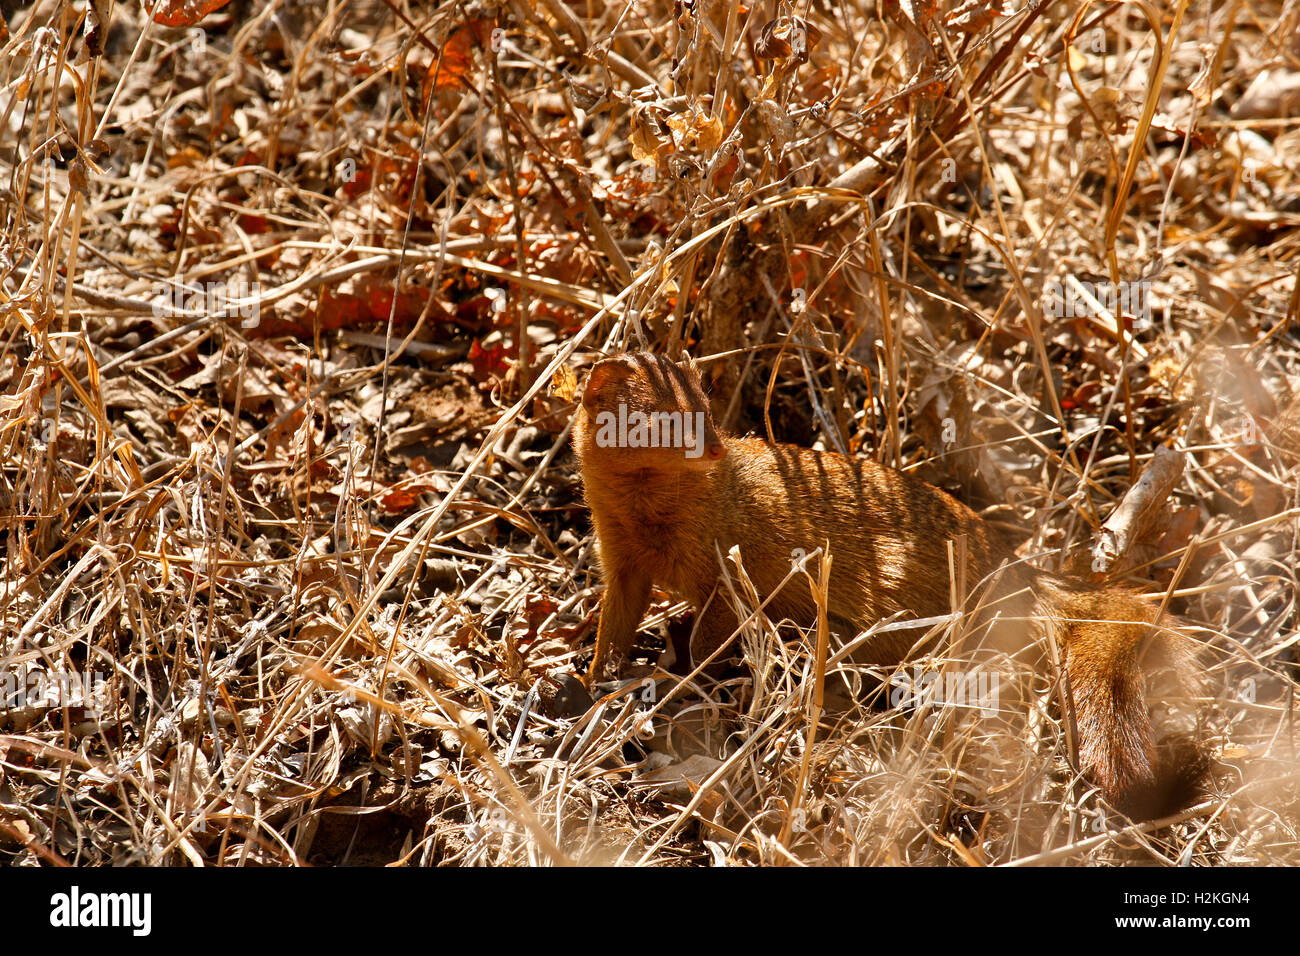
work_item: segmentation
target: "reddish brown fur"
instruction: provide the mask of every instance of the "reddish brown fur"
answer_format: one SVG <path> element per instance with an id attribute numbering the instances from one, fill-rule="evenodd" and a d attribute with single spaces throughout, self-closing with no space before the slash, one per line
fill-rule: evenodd
<path id="1" fill-rule="evenodd" d="M 625 662 L 655 584 L 702 608 L 720 579 L 719 556 L 738 544 L 744 565 L 762 597 L 773 593 L 789 570 L 795 552 L 809 553 L 828 543 L 833 557 L 829 607 L 834 621 L 857 632 L 896 612 L 923 618 L 952 611 L 948 543 L 964 537 L 970 584 L 996 580 L 995 596 L 1013 620 L 1042 619 L 1062 648 L 1078 731 L 1080 767 L 1113 801 L 1131 808 L 1142 806 L 1158 781 L 1140 657 L 1144 642 L 1166 659 L 1186 656 L 1178 638 L 1152 625 L 1154 612 L 1126 592 L 1093 589 L 1016 565 L 997 570 L 1008 553 L 979 515 L 933 486 L 871 461 L 717 433 L 695 370 L 640 352 L 602 361 L 590 373 L 575 434 L 587 499 L 594 521 L 606 583 L 590 680 L 616 676 Z M 691 460 L 683 449 L 601 446 L 598 414 L 616 412 L 620 402 L 633 410 L 703 412 L 705 453 Z M 719 594 L 698 621 L 691 655 L 698 661 L 719 647 L 738 626 L 730 604 Z M 766 606 L 769 618 L 810 622 L 816 611 L 806 582 L 795 578 Z M 915 651 L 916 632 L 896 631 L 868 645 L 863 662 L 895 666 Z M 1026 627 L 1000 625 L 994 639 L 1005 650 L 1024 648 L 1033 640 Z"/>

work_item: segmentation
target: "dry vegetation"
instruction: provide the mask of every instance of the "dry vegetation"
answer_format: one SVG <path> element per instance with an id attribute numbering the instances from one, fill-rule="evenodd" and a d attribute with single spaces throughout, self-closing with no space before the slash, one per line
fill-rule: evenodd
<path id="1" fill-rule="evenodd" d="M 1290 0 L 1140 4 L 815 2 L 525 0 L 453 2 L 242 2 L 151 23 L 142 3 L 42 1 L 8 13 L 0 45 L 0 541 L 0 859 L 11 864 L 654 864 L 1300 863 L 1300 771 L 1295 758 L 1296 604 L 1300 255 L 1300 4 Z M 586 666 L 600 585 L 568 435 L 574 382 L 598 355 L 641 346 L 701 357 L 728 427 L 865 455 L 917 471 L 1009 529 L 1026 561 L 1152 592 L 1197 629 L 1208 679 L 1198 727 L 1212 758 L 1205 792 L 1178 816 L 1132 827 L 1074 775 L 1052 674 L 1038 675 L 1022 732 L 993 738 L 951 708 L 894 706 L 836 652 L 820 675 L 816 639 L 755 615 L 740 637 L 748 654 L 726 679 L 631 681 L 593 702 L 546 675 Z M 1118 542 L 1101 528 L 1161 445 L 1185 450 L 1185 469 Z M 690 613 L 663 598 L 644 627 L 641 678 Z M 1149 280 L 1149 309 L 1079 299 L 1069 316 L 1054 296 Z M 89 697 L 33 684 L 56 674 L 102 675 Z"/>

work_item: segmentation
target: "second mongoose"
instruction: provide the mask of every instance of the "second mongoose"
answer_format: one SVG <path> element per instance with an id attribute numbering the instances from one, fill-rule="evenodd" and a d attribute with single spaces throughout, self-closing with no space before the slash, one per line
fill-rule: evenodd
<path id="1" fill-rule="evenodd" d="M 829 546 L 832 558 L 828 608 L 832 624 L 849 636 L 893 615 L 927 618 L 953 611 L 949 542 L 963 548 L 969 582 L 996 581 L 984 605 L 1003 605 L 997 644 L 1012 651 L 1033 643 L 1036 628 L 1046 628 L 1059 648 L 1078 738 L 1079 767 L 1115 805 L 1136 814 L 1146 811 L 1166 769 L 1158 766 L 1146 696 L 1146 677 L 1156 664 L 1188 673 L 1192 642 L 1177 631 L 1157 625 L 1157 612 L 1127 591 L 1098 588 L 1005 561 L 1011 552 L 976 512 L 924 481 L 868 460 L 728 435 L 716 429 L 696 368 L 644 352 L 602 360 L 589 373 L 574 434 L 605 581 L 589 683 L 620 675 L 655 585 L 706 611 L 697 620 L 690 654 L 697 663 L 716 651 L 739 626 L 725 593 L 714 593 L 721 576 L 719 557 L 735 545 L 760 597 L 769 598 L 767 617 L 811 624 L 817 611 L 806 580 L 788 580 L 793 556 Z M 898 630 L 871 639 L 857 661 L 894 666 L 916 654 L 916 631 Z"/>

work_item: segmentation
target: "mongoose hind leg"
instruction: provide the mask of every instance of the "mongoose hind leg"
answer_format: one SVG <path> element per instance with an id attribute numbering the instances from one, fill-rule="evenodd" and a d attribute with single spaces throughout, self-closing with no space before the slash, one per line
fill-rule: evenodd
<path id="1" fill-rule="evenodd" d="M 696 618 L 689 646 L 691 669 L 697 667 L 725 645 L 737 631 L 740 622 L 720 586 L 702 606 Z M 727 659 L 740 653 L 739 639 L 738 635 L 728 650 L 718 654 L 705 668 L 704 672 L 715 678 L 724 671 Z"/>

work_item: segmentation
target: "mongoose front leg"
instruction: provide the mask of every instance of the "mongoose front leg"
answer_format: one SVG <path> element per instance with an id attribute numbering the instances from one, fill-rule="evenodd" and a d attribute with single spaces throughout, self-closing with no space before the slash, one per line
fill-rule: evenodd
<path id="1" fill-rule="evenodd" d="M 622 568 L 608 572 L 606 589 L 601 601 L 595 653 L 587 675 L 587 684 L 617 677 L 626 661 L 634 640 L 636 629 L 648 606 L 651 578 L 649 574 L 634 568 Z"/>

